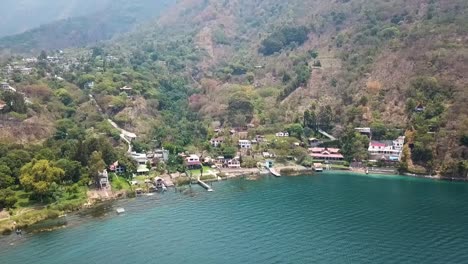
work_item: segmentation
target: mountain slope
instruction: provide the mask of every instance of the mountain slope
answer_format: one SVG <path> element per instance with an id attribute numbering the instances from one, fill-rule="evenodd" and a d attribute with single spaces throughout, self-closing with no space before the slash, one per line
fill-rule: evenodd
<path id="1" fill-rule="evenodd" d="M 129 1 L 125 0 L 111 1 L 106 2 L 103 0 L 87 13 L 83 11 L 86 10 L 86 1 L 84 4 L 84 8 L 74 13 L 80 16 L 71 16 L 67 18 L 37 27 L 20 34 L 4 37 L 0 39 L 0 48 L 14 51 L 27 52 L 36 51 L 44 49 L 61 49 L 69 47 L 77 47 L 109 39 L 115 35 L 121 33 L 131 30 L 134 26 L 158 16 L 160 12 L 172 4 L 175 0 L 165 0 L 153 1 L 145 0 Z M 68 10 L 64 6 L 62 10 Z"/>
<path id="2" fill-rule="evenodd" d="M 9 35 L 18 34 L 36 27 L 39 25 L 46 24 L 59 20 L 61 20 L 73 17 L 81 16 L 101 10 L 111 2 L 110 0 L 70 0 L 66 1 L 46 0 L 37 1 L 35 0 L 3 0 L 0 6 L 3 11 L 2 14 L 2 22 L 0 25 L 0 37 Z"/>
<path id="3" fill-rule="evenodd" d="M 427 169 L 427 174 L 440 169 L 451 175 L 464 174 L 450 168 L 459 167 L 466 171 L 467 147 L 463 140 L 466 136 L 467 126 L 468 77 L 466 73 L 468 62 L 468 19 L 466 15 L 468 3 L 462 0 L 450 1 L 378 1 L 358 0 L 327 2 L 314 0 L 302 1 L 207 1 L 188 0 L 182 1 L 158 21 L 161 27 L 147 29 L 118 41 L 119 48 L 135 53 L 148 47 L 174 43 L 199 51 L 196 62 L 187 63 L 183 70 L 196 92 L 189 97 L 189 106 L 207 120 L 216 120 L 226 125 L 241 126 L 253 122 L 265 128 L 283 126 L 302 119 L 305 109 L 313 112 L 339 137 L 347 126 L 370 126 L 383 131 L 381 137 L 390 139 L 405 130 L 412 131 L 413 135 L 407 138 L 412 150 L 415 171 Z M 253 106 L 251 115 L 231 109 L 231 99 L 239 100 L 239 93 Z M 414 111 L 417 104 L 426 108 L 422 114 Z M 150 54 L 138 54 L 150 64 Z M 305 41 L 301 35 L 302 27 L 308 31 Z"/>

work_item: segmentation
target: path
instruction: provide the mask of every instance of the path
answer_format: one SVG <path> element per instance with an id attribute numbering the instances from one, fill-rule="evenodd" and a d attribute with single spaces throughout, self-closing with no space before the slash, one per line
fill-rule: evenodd
<path id="1" fill-rule="evenodd" d="M 336 138 L 324 131 L 320 129 L 319 128 L 318 132 L 328 138 L 333 141 L 337 140 Z"/>

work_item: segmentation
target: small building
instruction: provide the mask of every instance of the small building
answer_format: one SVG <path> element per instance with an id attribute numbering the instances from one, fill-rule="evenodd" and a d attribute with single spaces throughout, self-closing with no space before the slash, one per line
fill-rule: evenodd
<path id="1" fill-rule="evenodd" d="M 139 165 L 145 165 L 148 163 L 148 159 L 146 154 L 142 153 L 131 152 L 131 158 L 136 161 Z"/>
<path id="2" fill-rule="evenodd" d="M 369 136 L 367 137 L 371 138 L 371 128 L 367 127 L 359 127 L 354 129 L 356 130 L 356 131 L 362 135 Z"/>
<path id="3" fill-rule="evenodd" d="M 121 87 L 120 90 L 123 91 L 131 91 L 134 89 L 132 87 L 128 86 L 123 86 L 125 87 Z"/>
<path id="4" fill-rule="evenodd" d="M 211 146 L 215 147 L 219 147 L 223 142 L 224 144 L 224 137 L 216 137 L 218 138 L 214 138 L 210 140 L 210 142 Z"/>
<path id="5" fill-rule="evenodd" d="M 308 141 L 310 147 L 316 147 L 321 144 L 321 141 L 319 139 L 315 138 L 309 138 Z"/>
<path id="6" fill-rule="evenodd" d="M 104 169 L 102 173 L 101 171 L 99 174 L 99 187 L 102 188 L 107 188 L 109 186 L 109 182 L 108 173 L 106 169 Z"/>
<path id="7" fill-rule="evenodd" d="M 322 148 L 317 147 L 313 148 L 310 148 L 309 151 L 311 157 L 316 160 L 343 160 L 344 158 L 342 154 L 340 153 L 340 149 L 336 148 Z"/>
<path id="8" fill-rule="evenodd" d="M 167 162 L 169 158 L 169 151 L 163 148 L 161 149 L 156 149 L 152 151 L 146 153 L 148 159 L 152 159 L 152 160 L 156 159 L 161 161 Z"/>
<path id="9" fill-rule="evenodd" d="M 236 168 L 240 168 L 241 166 L 240 160 L 236 157 L 236 158 L 228 160 L 226 163 L 228 168 L 232 168 L 232 169 Z"/>
<path id="10" fill-rule="evenodd" d="M 137 174 L 142 175 L 146 174 L 150 171 L 146 165 L 140 164 L 137 168 Z"/>
<path id="11" fill-rule="evenodd" d="M 192 154 L 185 158 L 185 165 L 186 165 L 188 169 L 197 169 L 201 168 L 202 165 L 200 161 L 199 156 Z"/>
<path id="12" fill-rule="evenodd" d="M 289 133 L 287 132 L 279 132 L 274 135 L 277 137 L 289 137 Z"/>
<path id="13" fill-rule="evenodd" d="M 252 148 L 252 144 L 250 140 L 239 140 L 238 144 L 241 149 L 250 149 Z"/>
<path id="14" fill-rule="evenodd" d="M 223 165 L 225 163 L 225 159 L 224 156 L 219 156 L 214 160 L 215 164 L 219 165 Z"/>

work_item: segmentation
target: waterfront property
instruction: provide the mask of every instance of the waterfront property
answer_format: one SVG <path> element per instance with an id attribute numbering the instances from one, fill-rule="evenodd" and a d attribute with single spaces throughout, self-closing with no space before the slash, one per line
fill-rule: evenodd
<path id="1" fill-rule="evenodd" d="M 192 154 L 185 158 L 185 164 L 187 168 L 191 170 L 194 169 L 200 169 L 202 165 L 200 161 L 200 159 L 198 155 Z"/>
<path id="2" fill-rule="evenodd" d="M 370 141 L 368 149 L 370 160 L 378 160 L 392 162 L 396 162 L 400 161 L 405 138 L 404 136 L 399 136 L 396 140 L 390 141 Z"/>
<path id="3" fill-rule="evenodd" d="M 323 148 L 316 147 L 312 148 L 309 148 L 309 154 L 313 159 L 318 160 L 327 160 L 331 161 L 336 160 L 343 160 L 344 156 L 340 153 L 340 149 L 336 148 Z"/>

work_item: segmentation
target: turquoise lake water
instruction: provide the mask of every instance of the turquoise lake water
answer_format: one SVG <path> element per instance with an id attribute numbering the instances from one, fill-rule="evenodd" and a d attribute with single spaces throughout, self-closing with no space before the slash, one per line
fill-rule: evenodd
<path id="1" fill-rule="evenodd" d="M 83 263 L 117 264 L 122 263 L 319 263 L 468 263 L 468 184 L 388 176 L 377 177 L 328 172 L 317 176 L 271 178 L 267 177 L 253 182 L 242 179 L 213 183 L 214 192 L 210 193 L 195 185 L 190 193 L 180 193 L 170 192 L 118 202 L 114 207 L 125 207 L 126 213 L 117 217 L 112 209 L 107 216 L 96 218 L 89 216 L 70 216 L 70 226 L 56 231 L 25 236 L 21 238 L 14 235 L 0 240 L 0 263 L 5 264 L 23 263 L 66 264 Z"/>

